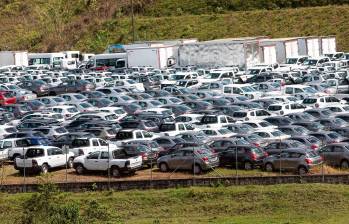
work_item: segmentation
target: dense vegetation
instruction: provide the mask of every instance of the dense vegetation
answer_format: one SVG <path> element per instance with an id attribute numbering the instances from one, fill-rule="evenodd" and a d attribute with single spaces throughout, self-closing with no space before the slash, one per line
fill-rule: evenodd
<path id="1" fill-rule="evenodd" d="M 197 38 L 204 40 L 217 38 L 251 36 L 265 36 L 278 37 L 312 35 L 337 35 L 339 49 L 349 51 L 349 42 L 347 38 L 349 30 L 349 5 L 339 5 L 349 2 L 348 0 L 213 0 L 134 0 L 134 7 L 136 14 L 136 34 L 137 40 L 171 39 L 178 38 Z M 102 52 L 110 43 L 129 43 L 132 39 L 129 14 L 130 10 L 130 0 L 38 0 L 0 0 L 0 50 L 60 51 L 58 50 L 76 49 L 88 52 Z M 334 4 L 336 6 L 311 7 L 292 9 L 298 7 Z M 247 9 L 255 11 L 234 12 Z"/>
<path id="2" fill-rule="evenodd" d="M 66 193 L 57 193 L 51 185 L 44 185 L 40 193 L 32 194 L 18 194 L 14 195 L 0 194 L 0 205 L 1 211 L 0 215 L 1 223 L 6 224 L 26 223 L 35 224 L 43 223 L 47 224 L 122 223 L 149 223 L 157 224 L 164 223 L 168 224 L 173 223 L 228 223 L 241 224 L 245 223 L 264 224 L 284 223 L 293 224 L 311 223 L 326 224 L 346 224 L 349 217 L 349 186 L 344 185 L 301 184 L 297 185 L 257 186 L 226 187 L 222 186 L 207 188 L 198 187 L 178 189 L 116 192 L 108 191 L 104 192 Z"/>

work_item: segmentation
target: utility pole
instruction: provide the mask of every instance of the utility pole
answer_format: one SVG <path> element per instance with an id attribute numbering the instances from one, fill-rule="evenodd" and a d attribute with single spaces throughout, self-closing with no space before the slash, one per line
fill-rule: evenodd
<path id="1" fill-rule="evenodd" d="M 136 38 L 135 37 L 135 24 L 134 13 L 134 9 L 133 0 L 131 0 L 131 10 L 132 24 L 132 28 L 133 42 L 134 43 Z"/>

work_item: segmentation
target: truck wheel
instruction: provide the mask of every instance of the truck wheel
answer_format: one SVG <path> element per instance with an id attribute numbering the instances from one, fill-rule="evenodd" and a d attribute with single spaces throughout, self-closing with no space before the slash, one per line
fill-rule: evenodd
<path id="1" fill-rule="evenodd" d="M 302 166 L 298 168 L 298 173 L 299 175 L 303 175 L 307 174 L 308 170 L 303 166 Z"/>
<path id="2" fill-rule="evenodd" d="M 253 166 L 251 162 L 247 161 L 244 163 L 244 169 L 247 170 L 252 170 L 253 168 Z"/>
<path id="3" fill-rule="evenodd" d="M 48 165 L 47 164 L 43 164 L 41 167 L 41 173 L 43 174 L 47 174 L 48 172 Z"/>
<path id="4" fill-rule="evenodd" d="M 274 168 L 272 164 L 271 163 L 267 163 L 265 166 L 265 171 L 270 172 L 274 171 Z"/>
<path id="5" fill-rule="evenodd" d="M 120 177 L 120 172 L 118 168 L 119 167 L 113 167 L 112 166 L 111 171 L 112 176 L 118 178 L 116 177 Z"/>
<path id="6" fill-rule="evenodd" d="M 15 154 L 12 156 L 12 160 L 15 161 L 17 157 L 21 157 L 20 156 L 19 154 Z"/>
<path id="7" fill-rule="evenodd" d="M 161 163 L 159 166 L 161 172 L 167 172 L 168 171 L 168 167 L 166 163 Z"/>
<path id="8" fill-rule="evenodd" d="M 349 162 L 347 160 L 343 160 L 340 165 L 340 168 L 343 169 L 348 169 L 349 167 Z"/>
<path id="9" fill-rule="evenodd" d="M 73 161 L 74 159 L 73 158 L 69 158 L 67 162 L 67 168 L 69 169 L 73 168 Z"/>
<path id="10" fill-rule="evenodd" d="M 85 169 L 82 164 L 78 164 L 75 169 L 77 174 L 80 175 L 84 173 L 85 171 Z"/>

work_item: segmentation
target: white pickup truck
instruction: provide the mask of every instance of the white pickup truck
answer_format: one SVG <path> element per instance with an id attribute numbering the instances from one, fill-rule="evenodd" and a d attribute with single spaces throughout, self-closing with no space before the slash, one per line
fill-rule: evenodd
<path id="1" fill-rule="evenodd" d="M 116 145 L 112 143 L 108 143 L 108 142 L 102 139 L 98 138 L 78 138 L 72 141 L 72 146 L 73 147 L 68 150 L 73 153 L 75 157 L 77 156 L 90 154 L 92 152 L 104 150 L 108 150 L 108 144 L 109 146 L 109 150 L 114 150 L 118 147 Z"/>
<path id="2" fill-rule="evenodd" d="M 87 171 L 108 171 L 110 168 L 110 172 L 113 177 L 119 177 L 123 173 L 134 173 L 138 169 L 142 167 L 142 157 L 137 154 L 128 154 L 122 149 L 116 149 L 118 150 L 102 151 L 97 151 L 93 152 L 88 155 L 79 156 L 74 159 L 73 167 L 75 168 L 77 174 L 82 174 Z"/>
<path id="3" fill-rule="evenodd" d="M 6 151 L 8 159 L 13 160 L 15 160 L 16 157 L 23 156 L 23 154 L 25 154 L 28 147 L 32 145 L 28 139 L 22 138 L 8 138 L 10 139 L 6 139 L 0 140 L 0 150 L 2 150 L 2 152 Z"/>
<path id="4" fill-rule="evenodd" d="M 14 165 L 15 169 L 20 171 L 21 173 L 24 172 L 24 168 L 28 173 L 37 173 L 37 172 L 45 174 L 51 169 L 54 168 L 63 167 L 67 166 L 69 168 L 73 168 L 73 160 L 74 154 L 70 152 L 66 153 L 61 149 L 56 147 L 48 146 L 32 146 L 27 149 L 25 156 L 17 157 Z"/>

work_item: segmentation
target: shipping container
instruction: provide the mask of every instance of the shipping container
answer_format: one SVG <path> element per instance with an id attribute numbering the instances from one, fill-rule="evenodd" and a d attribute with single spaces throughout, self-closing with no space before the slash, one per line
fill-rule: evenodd
<path id="1" fill-rule="evenodd" d="M 181 45 L 178 50 L 178 61 L 179 66 L 186 66 L 195 65 L 199 67 L 210 67 L 237 66 L 243 68 L 250 67 L 261 62 L 260 57 L 259 40 L 266 37 L 246 37 L 242 38 L 222 39 Z"/>
<path id="2" fill-rule="evenodd" d="M 298 39 L 296 38 L 280 38 L 276 39 L 264 39 L 260 41 L 260 48 L 264 51 L 274 51 L 269 47 L 274 46 L 275 50 L 276 60 L 277 63 L 282 64 L 286 62 L 286 58 L 298 56 L 299 54 Z M 267 60 L 266 62 L 263 54 L 263 63 L 267 63 L 268 59 L 270 61 L 275 61 L 275 56 L 274 58 L 273 53 L 271 53 L 267 56 L 270 56 Z M 267 49 L 264 48 L 267 47 Z"/>
<path id="3" fill-rule="evenodd" d="M 323 36 L 325 37 L 321 37 L 321 53 L 322 55 L 327 54 L 333 53 L 337 52 L 336 41 L 336 37 L 334 36 Z"/>
<path id="4" fill-rule="evenodd" d="M 11 65 L 20 66 L 28 66 L 28 53 L 23 51 L 1 51 L 0 54 L 0 66 L 7 66 Z"/>

